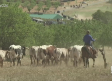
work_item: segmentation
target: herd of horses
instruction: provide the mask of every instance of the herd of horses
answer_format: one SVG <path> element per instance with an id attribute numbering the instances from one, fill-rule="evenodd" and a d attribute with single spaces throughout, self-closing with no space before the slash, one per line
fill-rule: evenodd
<path id="1" fill-rule="evenodd" d="M 91 47 L 89 46 L 87 46 L 75 45 L 68 48 L 59 48 L 53 45 L 49 45 L 35 46 L 29 47 L 31 48 L 21 46 L 19 45 L 10 45 L 9 50 L 0 50 L 0 64 L 2 68 L 3 66 L 3 62 L 8 61 L 6 62 L 10 62 L 10 66 L 12 66 L 12 63 L 14 67 L 15 65 L 15 61 L 17 61 L 17 65 L 20 64 L 21 66 L 21 59 L 23 59 L 23 56 L 27 55 L 25 54 L 26 48 L 29 52 L 30 59 L 31 61 L 31 65 L 34 64 L 38 63 L 36 64 L 38 65 L 40 61 L 40 59 L 42 63 L 40 63 L 44 66 L 46 66 L 50 64 L 50 63 L 52 64 L 56 64 L 60 63 L 60 65 L 63 60 L 67 66 L 68 62 L 68 60 L 71 59 L 71 62 L 72 60 L 74 66 L 77 67 L 77 64 L 81 62 L 82 60 L 84 64 L 84 67 L 87 67 L 85 68 L 89 67 L 89 58 L 92 58 L 93 60 L 93 68 L 95 64 L 95 57 L 96 59 L 98 52 L 97 54 L 98 50 L 93 51 Z"/>

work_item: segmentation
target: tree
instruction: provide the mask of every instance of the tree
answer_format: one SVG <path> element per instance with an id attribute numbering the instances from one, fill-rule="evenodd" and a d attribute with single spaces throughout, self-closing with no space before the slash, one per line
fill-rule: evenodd
<path id="1" fill-rule="evenodd" d="M 30 13 L 31 9 L 33 9 L 33 7 L 37 4 L 33 3 L 29 3 L 27 6 L 28 11 L 29 11 Z"/>
<path id="2" fill-rule="evenodd" d="M 46 5 L 49 9 L 51 6 L 51 1 L 49 0 L 46 1 Z"/>
<path id="3" fill-rule="evenodd" d="M 23 12 L 22 9 L 18 8 L 18 5 L 14 4 L 10 4 L 12 3 L 8 4 L 8 7 L 2 8 L 0 8 L 0 46 L 4 49 L 8 49 L 9 45 L 14 44 L 25 45 L 27 46 L 33 44 L 33 40 L 32 42 L 33 36 L 33 31 L 35 30 L 35 26 L 34 28 L 35 24 L 34 23 L 29 16 L 29 14 Z"/>
<path id="4" fill-rule="evenodd" d="M 44 10 L 43 11 L 45 12 L 50 9 L 47 7 L 46 7 L 42 9 Z"/>
<path id="5" fill-rule="evenodd" d="M 111 26 L 112 18 L 112 12 L 106 11 L 107 12 L 103 12 L 99 10 L 93 14 L 93 19 L 100 21 L 103 25 L 103 29 L 102 30 L 100 29 L 101 30 L 101 34 L 98 40 L 99 41 L 99 45 L 100 43 L 103 47 L 106 46 L 112 46 L 112 40 L 111 42 L 112 38 L 112 32 L 109 30 L 112 30 L 112 26 L 111 28 L 112 24 Z"/>
<path id="6" fill-rule="evenodd" d="M 21 3 L 21 5 L 23 8 L 27 7 L 30 3 L 31 2 L 27 1 L 23 3 Z"/>
<path id="7" fill-rule="evenodd" d="M 41 10 L 44 4 L 43 2 L 39 2 L 37 6 L 39 6 L 37 8 L 38 12 Z"/>
<path id="8" fill-rule="evenodd" d="M 6 2 L 6 0 L 0 0 L 0 4 L 2 4 Z"/>
<path id="9" fill-rule="evenodd" d="M 51 4 L 55 7 L 56 10 L 60 4 L 59 2 L 55 2 Z"/>
<path id="10" fill-rule="evenodd" d="M 112 21 L 112 12 L 107 11 L 105 12 L 100 11 L 102 10 L 97 10 L 97 12 L 96 12 L 92 15 L 93 19 L 100 21 L 106 24 L 111 23 Z"/>
<path id="11" fill-rule="evenodd" d="M 112 0 L 109 0 L 108 3 L 112 3 Z"/>

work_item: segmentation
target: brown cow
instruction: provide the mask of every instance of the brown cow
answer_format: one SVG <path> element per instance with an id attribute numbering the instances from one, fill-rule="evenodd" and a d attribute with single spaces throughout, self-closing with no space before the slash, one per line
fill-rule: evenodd
<path id="1" fill-rule="evenodd" d="M 32 65 L 34 62 L 34 65 L 36 60 L 37 62 L 37 66 L 39 62 L 41 60 L 42 60 L 42 64 L 46 64 L 46 58 L 47 54 L 46 53 L 46 49 L 51 46 L 53 45 L 43 45 L 41 46 L 32 46 L 30 49 L 30 55 L 31 63 Z"/>
<path id="2" fill-rule="evenodd" d="M 51 46 L 47 48 L 46 51 L 47 56 L 46 58 L 48 61 L 48 65 L 49 63 L 49 59 L 50 61 L 51 59 L 52 65 L 54 60 L 56 64 L 58 63 L 58 59 L 55 51 L 56 49 L 56 47 L 55 46 Z"/>
<path id="3" fill-rule="evenodd" d="M 11 51 L 7 51 L 5 57 L 7 62 L 8 61 L 10 62 L 10 66 L 12 66 L 12 62 L 14 67 L 15 66 L 15 62 L 17 58 L 17 65 L 20 63 L 21 66 L 21 59 L 20 55 L 16 54 L 14 50 L 9 50 Z"/>
<path id="4" fill-rule="evenodd" d="M 44 64 L 44 66 L 45 66 L 48 59 L 46 59 L 47 55 L 46 50 L 41 48 L 38 48 L 38 52 L 37 59 L 37 65 L 39 61 L 42 60 L 42 64 Z"/>
<path id="5" fill-rule="evenodd" d="M 30 54 L 29 52 L 30 56 L 31 64 L 35 63 L 33 64 L 35 64 L 36 57 L 36 53 L 35 49 L 31 47 L 30 50 Z"/>

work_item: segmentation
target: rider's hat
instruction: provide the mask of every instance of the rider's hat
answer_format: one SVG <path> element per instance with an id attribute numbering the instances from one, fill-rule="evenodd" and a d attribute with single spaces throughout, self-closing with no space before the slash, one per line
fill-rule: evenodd
<path id="1" fill-rule="evenodd" d="M 87 34 L 91 33 L 90 32 L 90 30 L 87 30 Z"/>

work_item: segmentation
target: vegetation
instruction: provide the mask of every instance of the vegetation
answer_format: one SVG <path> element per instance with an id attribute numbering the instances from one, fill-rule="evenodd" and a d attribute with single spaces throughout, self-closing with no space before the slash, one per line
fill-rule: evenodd
<path id="1" fill-rule="evenodd" d="M 91 20 L 83 20 L 85 21 L 76 20 L 72 21 L 64 20 L 66 23 L 65 25 L 61 24 L 52 25 L 48 26 L 44 26 L 41 24 L 33 22 L 30 17 L 28 13 L 23 12 L 22 9 L 18 8 L 19 4 L 15 4 L 12 3 L 8 4 L 8 7 L 0 7 L 0 46 L 4 49 L 8 49 L 9 45 L 14 44 L 16 44 L 28 46 L 36 45 L 51 44 L 55 45 L 58 47 L 68 47 L 75 44 L 83 44 L 83 43 L 82 39 L 88 29 L 91 31 L 91 36 L 92 34 L 93 38 L 97 38 L 97 40 L 94 45 L 97 46 L 101 45 L 106 46 L 112 46 L 112 31 L 111 33 L 112 27 L 112 23 L 111 25 L 112 19 L 112 13 L 108 11 L 104 12 L 100 10 L 97 11 L 92 15 L 93 19 Z M 65 64 L 53 66 L 52 65 L 43 68 L 41 65 L 36 67 L 34 66 L 30 66 L 30 64 L 29 55 L 25 55 L 27 56 L 22 59 L 22 66 L 9 67 L 9 63 L 5 62 L 4 63 L 4 67 L 0 69 L 0 80 L 4 81 L 110 81 L 112 80 L 110 68 L 112 64 L 111 53 L 112 50 L 106 48 L 106 52 L 107 64 L 109 61 L 109 66 L 105 69 L 102 67 L 103 65 L 102 55 L 100 53 L 95 63 L 95 68 L 92 68 L 92 60 L 90 60 L 90 67 L 85 69 L 84 67 L 83 69 L 83 65 L 77 65 L 79 66 L 75 69 L 70 61 L 69 62 L 67 68 Z M 25 3 L 25 0 L 13 0 L 14 1 L 22 1 L 22 3 Z M 11 0 L 7 0 L 7 1 L 11 1 Z"/>
<path id="2" fill-rule="evenodd" d="M 75 44 L 82 44 L 83 46 L 83 40 L 82 42 L 83 37 L 85 34 L 86 30 L 88 30 L 88 28 L 91 32 L 91 36 L 92 34 L 93 38 L 97 38 L 97 40 L 95 44 L 95 46 L 104 45 L 109 46 L 107 45 L 111 46 L 112 42 L 111 41 L 112 39 L 111 34 L 112 34 L 110 30 L 112 30 L 111 25 L 112 27 L 111 21 L 112 23 L 112 13 L 108 11 L 107 12 L 103 12 L 99 10 L 95 13 L 93 15 L 93 19 L 91 20 L 79 21 L 81 20 L 67 21 L 68 20 L 64 21 L 67 22 L 66 25 L 60 24 L 47 26 L 43 26 L 43 24 L 38 24 L 32 21 L 28 14 L 21 11 L 23 10 L 18 8 L 18 4 L 8 4 L 8 7 L 4 7 L 0 8 L 0 45 L 3 49 L 7 49 L 8 48 L 10 44 L 18 44 L 28 46 L 36 45 L 51 44 L 56 45 L 59 47 L 68 47 Z"/>
<path id="3" fill-rule="evenodd" d="M 35 24 L 31 19 L 28 14 L 23 12 L 22 9 L 19 9 L 17 4 L 8 4 L 8 7 L 1 7 L 0 10 L 0 45 L 3 49 L 7 49 L 8 48 L 10 44 L 17 44 L 26 45 L 30 44 L 28 42 L 32 40 L 28 39 L 31 37 L 33 39 L 32 37 L 33 33 L 33 32 L 35 29 Z M 26 42 L 27 41 L 27 44 Z"/>
<path id="4" fill-rule="evenodd" d="M 110 3 L 112 3 L 112 0 L 107 1 Z"/>
<path id="5" fill-rule="evenodd" d="M 43 1 L 37 0 L 26 0 L 28 1 L 22 0 L 0 0 L 0 4 L 7 3 L 17 3 L 23 7 L 23 8 L 27 8 L 29 12 L 33 9 L 33 7 L 37 5 L 37 11 L 40 12 L 38 11 L 43 10 L 43 12 L 49 10 L 50 7 L 53 6 L 57 9 L 58 6 L 60 6 L 60 2 L 62 1 L 58 2 L 60 1 L 52 2 L 52 0 L 47 0 Z M 44 8 L 42 7 L 47 6 Z"/>
<path id="6" fill-rule="evenodd" d="M 103 22 L 105 27 L 102 29 L 102 33 L 99 39 L 100 42 L 99 43 L 103 45 L 104 47 L 104 45 L 111 46 L 112 46 L 111 42 L 112 44 L 111 39 L 112 41 L 112 32 L 109 30 L 112 30 L 112 23 L 111 25 L 112 19 L 112 12 L 106 11 L 107 12 L 103 12 L 99 10 L 97 10 L 93 15 L 93 19 L 97 20 L 95 21 L 100 21 L 102 24 Z"/>

